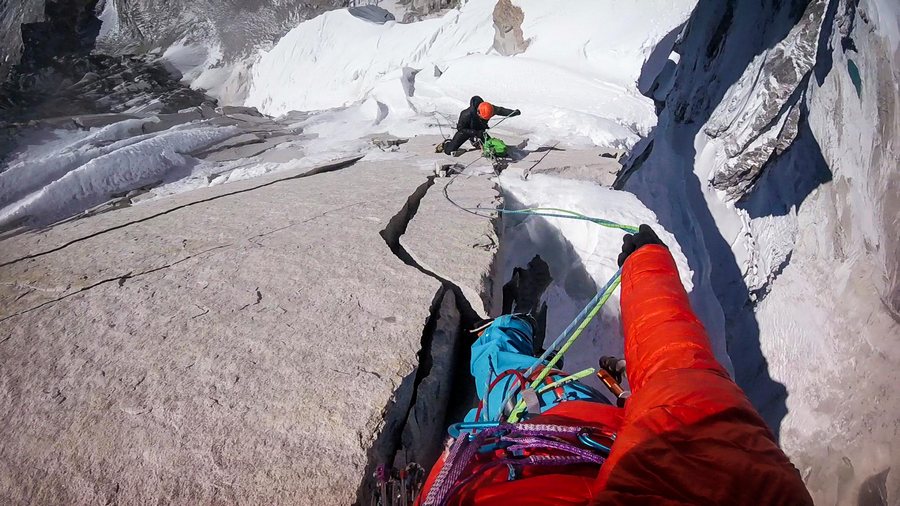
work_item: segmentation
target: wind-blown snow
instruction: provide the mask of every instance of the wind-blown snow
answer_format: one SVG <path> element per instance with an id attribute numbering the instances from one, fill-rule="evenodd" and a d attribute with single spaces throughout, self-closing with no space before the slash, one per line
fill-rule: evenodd
<path id="1" fill-rule="evenodd" d="M 213 66 L 222 61 L 223 55 L 220 46 L 209 46 L 197 44 L 189 44 L 182 40 L 169 47 L 163 54 L 163 58 L 179 71 L 182 75 L 185 82 L 192 82 L 204 76 L 209 70 Z"/>
<path id="2" fill-rule="evenodd" d="M 522 29 L 529 46 L 523 57 L 549 62 L 582 75 L 588 75 L 633 91 L 644 65 L 657 45 L 668 34 L 686 21 L 696 3 L 687 1 L 655 0 L 636 2 L 623 2 L 615 0 L 583 0 L 573 1 L 515 0 L 515 4 L 521 7 L 526 14 Z"/>
<path id="3" fill-rule="evenodd" d="M 346 106 L 364 99 L 385 75 L 408 66 L 422 66 L 428 61 L 434 61 L 437 54 L 442 59 L 459 58 L 471 52 L 485 53 L 493 43 L 490 14 L 492 7 L 486 2 L 473 2 L 469 5 L 481 4 L 478 9 L 466 8 L 461 11 L 452 11 L 444 17 L 410 24 L 391 23 L 375 24 L 353 16 L 345 10 L 333 11 L 303 23 L 289 33 L 270 51 L 264 53 L 253 69 L 253 82 L 247 103 L 269 114 L 279 114 L 294 110 L 315 110 Z"/>

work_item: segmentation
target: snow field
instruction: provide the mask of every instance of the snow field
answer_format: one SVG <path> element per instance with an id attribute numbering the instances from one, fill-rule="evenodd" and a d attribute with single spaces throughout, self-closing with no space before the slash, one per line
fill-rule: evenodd
<path id="1" fill-rule="evenodd" d="M 687 19 L 696 1 L 652 1 L 634 5 L 611 1 L 515 1 L 525 14 L 523 29 L 530 46 L 521 54 L 511 57 L 500 56 L 492 48 L 494 37 L 493 12 L 496 0 L 472 0 L 440 17 L 409 24 L 390 22 L 378 25 L 352 16 L 345 10 L 333 11 L 303 23 L 283 37 L 271 50 L 261 52 L 251 72 L 247 104 L 275 116 L 293 110 L 327 110 L 373 101 L 382 114 L 370 127 L 371 132 L 407 131 L 410 117 L 426 117 L 437 111 L 454 119 L 474 94 L 502 105 L 522 109 L 524 114 L 509 123 L 532 137 L 561 139 L 570 144 L 596 144 L 613 147 L 629 147 L 652 129 L 656 119 L 652 102 L 638 93 L 637 84 L 643 66 L 658 42 Z M 419 124 L 414 133 L 438 133 Z"/>

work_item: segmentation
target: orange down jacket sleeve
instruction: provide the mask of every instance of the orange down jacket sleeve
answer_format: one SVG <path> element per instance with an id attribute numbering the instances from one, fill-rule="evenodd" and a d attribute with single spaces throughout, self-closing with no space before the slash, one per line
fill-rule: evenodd
<path id="1" fill-rule="evenodd" d="M 632 394 L 626 405 L 621 427 L 609 458 L 602 467 L 595 483 L 593 504 L 705 504 L 750 505 L 805 505 L 813 503 L 798 472 L 777 445 L 771 432 L 740 389 L 716 361 L 704 328 L 692 310 L 671 255 L 665 247 L 653 245 L 640 248 L 628 258 L 623 268 L 621 303 L 625 338 L 625 355 Z"/>

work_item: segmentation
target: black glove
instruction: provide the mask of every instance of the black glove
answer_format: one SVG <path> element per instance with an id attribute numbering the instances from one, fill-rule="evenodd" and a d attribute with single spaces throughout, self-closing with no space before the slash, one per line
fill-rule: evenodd
<path id="1" fill-rule="evenodd" d="M 618 264 L 621 268 L 628 257 L 638 249 L 644 246 L 653 244 L 660 245 L 665 247 L 665 245 L 659 238 L 649 225 L 641 224 L 638 232 L 634 234 L 628 234 L 623 239 L 622 251 L 618 257 Z"/>
<path id="2" fill-rule="evenodd" d="M 521 115 L 521 111 L 517 109 L 516 108 L 509 116 L 509 117 L 513 117 Z"/>

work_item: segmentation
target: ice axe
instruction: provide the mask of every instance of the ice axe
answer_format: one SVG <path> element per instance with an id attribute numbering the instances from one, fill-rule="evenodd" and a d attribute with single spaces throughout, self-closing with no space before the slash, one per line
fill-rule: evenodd
<path id="1" fill-rule="evenodd" d="M 521 114 L 521 111 L 520 114 L 519 114 L 512 116 L 506 116 L 502 119 L 492 126 L 489 127 L 491 128 L 495 128 L 505 121 L 505 120 L 510 118 L 511 117 L 517 116 Z"/>

